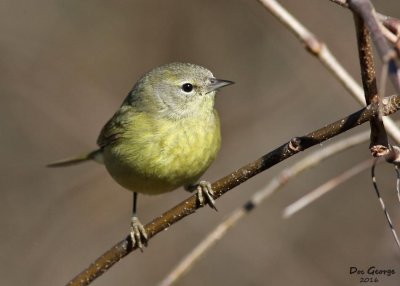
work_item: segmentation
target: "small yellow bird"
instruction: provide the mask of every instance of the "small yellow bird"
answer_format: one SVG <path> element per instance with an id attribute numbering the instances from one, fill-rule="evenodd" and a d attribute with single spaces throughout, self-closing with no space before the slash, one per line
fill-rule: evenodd
<path id="1" fill-rule="evenodd" d="M 113 117 L 104 126 L 96 142 L 100 148 L 81 156 L 56 162 L 48 165 L 50 167 L 68 166 L 89 160 L 93 160 L 104 164 L 111 176 L 123 187 L 133 192 L 133 208 L 130 234 L 133 246 L 141 247 L 147 243 L 147 235 L 145 229 L 138 219 L 136 213 L 137 193 L 150 194 L 158 194 L 171 191 L 183 185 L 188 190 L 197 190 L 199 203 L 203 206 L 206 202 L 215 209 L 210 182 L 202 181 L 196 184 L 201 176 L 214 160 L 220 148 L 221 140 L 219 118 L 214 106 L 216 92 L 219 88 L 232 84 L 232 81 L 216 79 L 210 71 L 203 67 L 187 63 L 171 63 L 156 68 L 147 73 L 137 82 Z"/>

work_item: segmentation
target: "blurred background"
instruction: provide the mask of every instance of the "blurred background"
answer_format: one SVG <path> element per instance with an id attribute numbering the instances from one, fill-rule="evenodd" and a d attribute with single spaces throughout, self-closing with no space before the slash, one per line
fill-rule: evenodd
<path id="1" fill-rule="evenodd" d="M 100 130 L 117 108 L 138 78 L 153 67 L 173 61 L 191 62 L 210 68 L 216 77 L 233 80 L 236 84 L 221 91 L 217 99 L 223 130 L 223 146 L 218 158 L 203 178 L 213 181 L 257 158 L 292 138 L 306 133 L 358 110 L 359 106 L 317 60 L 307 53 L 297 39 L 257 2 L 244 0 L 96 1 L 22 1 L 2 0 L 0 4 L 0 121 L 1 193 L 0 284 L 5 285 L 63 285 L 129 232 L 132 194 L 115 183 L 100 164 L 90 163 L 63 169 L 46 169 L 46 163 L 93 149 Z M 333 177 L 370 156 L 368 142 L 330 159 L 292 181 L 248 216 L 213 248 L 177 285 L 359 285 L 359 277 L 349 274 L 349 267 L 395 269 L 396 276 L 379 276 L 380 285 L 399 285 L 400 277 L 399 253 L 372 187 L 369 170 L 358 175 L 288 220 L 281 219 L 284 207 Z M 307 155 L 308 150 L 259 175 L 228 193 L 217 201 L 218 213 L 206 207 L 155 237 L 143 253 L 136 252 L 125 258 L 92 284 L 97 285 L 156 285 L 174 265 L 232 211 L 265 185 L 284 168 Z M 288 1 L 280 2 L 322 40 L 360 83 L 360 78 L 352 14 L 327 0 Z M 139 216 L 144 224 L 189 196 L 180 190 L 163 196 L 139 196 Z M 392 166 L 381 165 L 378 169 L 378 181 L 395 224 L 400 225 L 400 213 L 395 191 L 395 173 Z M 374 1 L 379 12 L 400 18 L 400 1 Z M 353 133 L 368 129 L 367 124 L 331 140 L 335 142 Z"/>

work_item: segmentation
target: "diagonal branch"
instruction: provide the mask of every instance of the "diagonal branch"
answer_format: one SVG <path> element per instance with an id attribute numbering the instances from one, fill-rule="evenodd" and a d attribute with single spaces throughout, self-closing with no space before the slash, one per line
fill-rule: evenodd
<path id="1" fill-rule="evenodd" d="M 378 115 L 379 109 L 377 105 L 372 104 L 346 117 L 303 136 L 292 138 L 291 140 L 253 162 L 235 171 L 212 184 L 214 192 L 214 199 L 218 198 L 228 191 L 246 181 L 259 173 L 304 150 L 331 138 L 368 121 L 373 117 Z M 87 285 L 105 272 L 121 259 L 134 250 L 130 240 L 130 235 L 126 238 L 119 242 L 101 256 L 87 268 L 70 281 L 67 285 Z M 193 195 L 160 216 L 156 218 L 145 226 L 146 231 L 150 239 L 155 235 L 185 217 L 195 212 L 200 206 L 196 204 L 196 196 Z M 397 111 L 400 107 L 400 95 L 393 95 L 382 100 L 382 105 L 383 115 L 388 115 Z"/>

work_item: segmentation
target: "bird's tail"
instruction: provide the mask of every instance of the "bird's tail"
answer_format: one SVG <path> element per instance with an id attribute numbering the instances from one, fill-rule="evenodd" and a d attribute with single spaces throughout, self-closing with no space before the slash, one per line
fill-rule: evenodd
<path id="1" fill-rule="evenodd" d="M 103 158 L 102 149 L 98 149 L 93 151 L 76 157 L 63 159 L 64 160 L 56 161 L 45 166 L 50 167 L 62 167 L 69 166 L 81 163 L 89 160 L 93 160 L 99 163 L 103 163 Z"/>

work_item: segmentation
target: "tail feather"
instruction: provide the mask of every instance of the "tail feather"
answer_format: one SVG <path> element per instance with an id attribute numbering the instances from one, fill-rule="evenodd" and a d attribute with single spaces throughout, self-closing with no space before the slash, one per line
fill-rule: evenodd
<path id="1" fill-rule="evenodd" d="M 62 167 L 69 166 L 81 163 L 89 160 L 93 160 L 99 163 L 103 163 L 102 149 L 98 149 L 89 153 L 83 154 L 83 155 L 71 158 L 68 158 L 58 161 L 46 165 L 46 167 Z"/>

